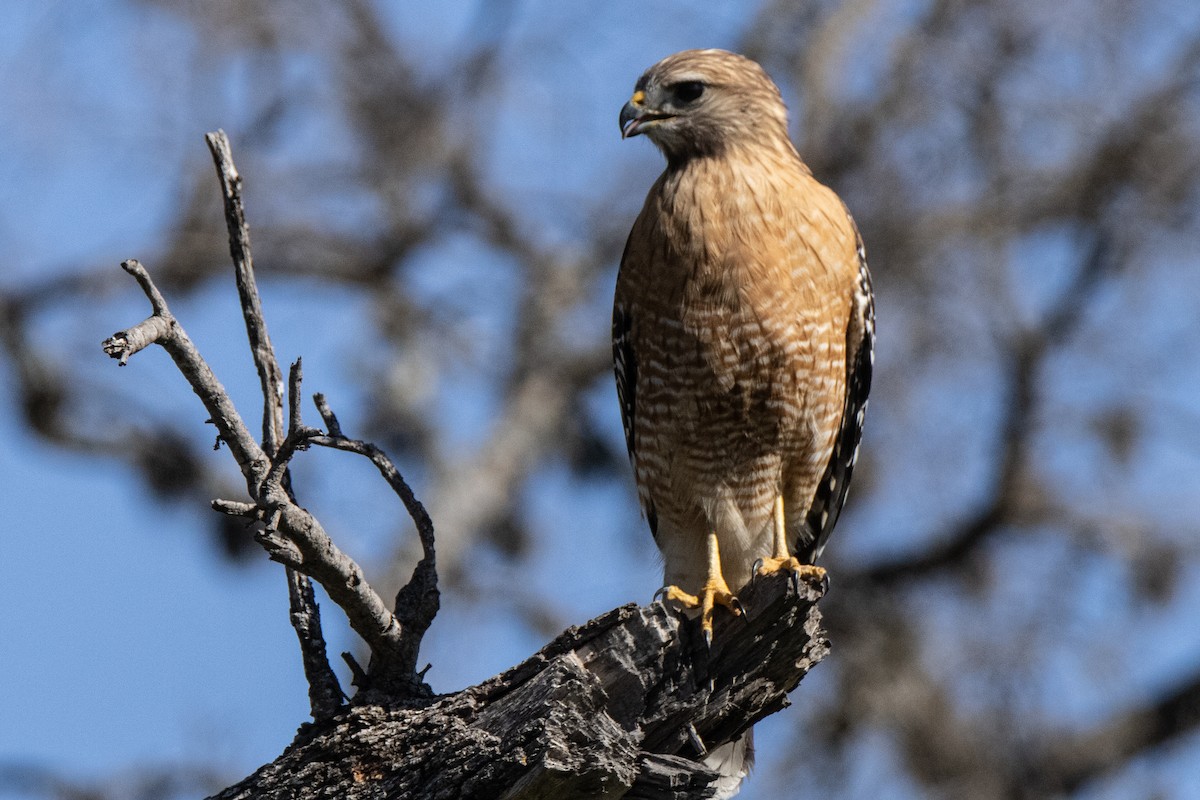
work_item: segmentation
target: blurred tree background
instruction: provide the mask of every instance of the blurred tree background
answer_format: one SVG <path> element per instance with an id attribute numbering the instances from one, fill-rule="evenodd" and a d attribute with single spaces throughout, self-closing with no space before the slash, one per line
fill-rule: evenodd
<path id="1" fill-rule="evenodd" d="M 644 141 L 620 142 L 615 118 L 641 70 L 675 49 L 719 45 L 757 58 L 783 87 L 798 148 L 818 177 L 841 193 L 861 227 L 876 281 L 879 341 L 875 389 L 855 489 L 826 557 L 833 588 L 823 605 L 834 653 L 759 731 L 760 765 L 743 798 L 1190 798 L 1200 793 L 1200 358 L 1200 7 L 1192 0 L 882 0 L 576 4 L 482 0 L 429 7 L 369 0 L 92 0 L 16 6 L 0 42 L 0 243 L 0 387 L 5 409 L 0 464 L 8 498 L 0 563 L 0 668 L 16 709 L 0 716 L 0 792 L 26 797 L 191 797 L 233 781 L 282 750 L 307 709 L 280 574 L 242 528 L 206 510 L 212 496 L 236 497 L 237 476 L 183 382 L 161 355 L 116 370 L 97 343 L 148 313 L 119 260 L 141 258 L 248 417 L 259 407 L 231 281 L 219 192 L 201 134 L 223 126 L 242 171 L 264 303 L 281 358 L 305 357 L 307 390 L 326 392 L 349 434 L 377 440 L 400 462 L 436 522 L 445 609 L 427 639 L 433 688 L 450 692 L 516 662 L 562 628 L 627 601 L 648 602 L 660 578 L 653 545 L 637 511 L 610 373 L 608 310 L 623 239 L 662 161 Z M 415 546 L 409 522 L 368 468 L 332 454 L 307 454 L 296 467 L 299 497 L 390 594 L 411 568 Z"/>

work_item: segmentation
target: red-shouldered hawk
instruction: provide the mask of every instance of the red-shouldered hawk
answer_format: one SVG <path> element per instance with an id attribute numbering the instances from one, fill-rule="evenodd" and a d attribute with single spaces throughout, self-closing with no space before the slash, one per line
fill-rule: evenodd
<path id="1" fill-rule="evenodd" d="M 721 50 L 691 50 L 669 56 L 643 74 L 619 116 L 623 138 L 645 133 L 665 154 L 668 167 L 651 188 L 628 239 L 617 282 L 613 315 L 613 343 L 617 388 L 640 500 L 664 560 L 667 598 L 700 609 L 702 630 L 711 643 L 714 603 L 738 609 L 733 593 L 751 580 L 753 570 L 811 572 L 837 520 L 857 456 L 873 366 L 874 311 L 870 277 L 857 228 L 838 196 L 814 179 L 788 138 L 786 112 L 779 90 L 757 63 Z M 718 772 L 717 797 L 735 795 L 754 758 L 750 732 L 710 752 L 704 763 Z"/>
<path id="2" fill-rule="evenodd" d="M 837 520 L 856 459 L 871 380 L 874 336 L 873 296 L 863 245 L 851 216 L 834 192 L 815 180 L 788 138 L 786 110 L 778 88 L 755 61 L 721 50 L 689 50 L 667 57 L 643 74 L 619 117 L 623 138 L 644 134 L 664 153 L 668 166 L 652 187 L 629 236 L 617 281 L 613 316 L 614 362 L 627 442 L 642 506 L 664 558 L 667 598 L 701 609 L 703 630 L 711 642 L 713 603 L 737 609 L 734 593 L 750 580 L 756 561 L 768 572 L 784 568 L 810 574 Z"/>

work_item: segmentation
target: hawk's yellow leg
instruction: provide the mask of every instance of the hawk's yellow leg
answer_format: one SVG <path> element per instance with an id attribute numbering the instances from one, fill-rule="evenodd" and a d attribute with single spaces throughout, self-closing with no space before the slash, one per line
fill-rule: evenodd
<path id="1" fill-rule="evenodd" d="M 795 557 L 790 555 L 787 544 L 783 497 L 777 496 L 774 506 L 774 515 L 773 556 L 762 560 L 757 572 L 760 575 L 768 575 L 786 569 L 791 570 L 801 579 L 814 578 L 823 579 L 827 573 L 822 567 L 802 563 Z"/>
<path id="2" fill-rule="evenodd" d="M 728 608 L 736 615 L 741 614 L 741 607 L 724 578 L 721 568 L 718 541 L 715 531 L 708 534 L 707 544 L 708 566 L 706 580 L 698 595 L 690 595 L 674 585 L 666 586 L 661 592 L 666 600 L 676 602 L 688 608 L 699 608 L 701 612 L 701 626 L 706 642 L 712 645 L 713 615 L 715 606 L 720 605 Z"/>

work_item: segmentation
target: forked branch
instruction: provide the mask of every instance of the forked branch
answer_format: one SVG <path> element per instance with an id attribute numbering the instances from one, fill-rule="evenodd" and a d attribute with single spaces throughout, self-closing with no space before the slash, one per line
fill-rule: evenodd
<path id="1" fill-rule="evenodd" d="M 254 278 L 248 231 L 241 199 L 241 179 L 234 165 L 227 137 L 221 130 L 206 136 L 222 187 L 239 296 L 264 399 L 261 443 L 255 440 L 224 389 L 172 312 L 144 266 L 132 259 L 121 266 L 134 276 L 151 302 L 152 314 L 146 320 L 105 340 L 104 351 L 124 365 L 130 357 L 153 343 L 164 347 L 195 392 L 242 471 L 252 501 L 217 500 L 212 503 L 217 511 L 245 518 L 256 525 L 256 538 L 272 559 L 301 574 L 288 576 L 291 618 L 300 641 L 315 719 L 329 716 L 341 706 L 342 692 L 329 665 L 309 577 L 318 580 L 371 650 L 371 664 L 367 673 L 371 687 L 396 697 L 430 694 L 415 670 L 420 641 L 437 611 L 438 599 L 432 523 L 388 457 L 371 444 L 345 438 L 323 399 L 317 404 L 324 419 L 334 422 L 328 433 L 303 425 L 299 407 L 301 375 L 298 361 L 292 371 L 288 435 L 284 436 L 282 383 Z M 312 443 L 357 452 L 373 460 L 414 518 L 425 554 L 410 582 L 398 596 L 394 613 L 366 581 L 360 566 L 335 545 L 319 522 L 292 498 L 287 468 L 294 455 Z"/>

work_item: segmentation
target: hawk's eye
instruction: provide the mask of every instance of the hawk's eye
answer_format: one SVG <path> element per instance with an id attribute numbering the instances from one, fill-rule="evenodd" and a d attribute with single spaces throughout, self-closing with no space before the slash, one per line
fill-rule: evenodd
<path id="1" fill-rule="evenodd" d="M 689 103 L 695 101 L 703 94 L 704 88 L 704 84 L 699 81 L 685 81 L 676 84 L 673 88 L 674 95 L 680 101 L 684 103 Z"/>

